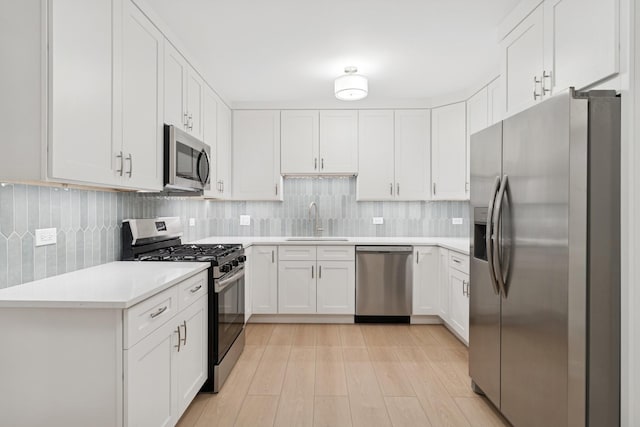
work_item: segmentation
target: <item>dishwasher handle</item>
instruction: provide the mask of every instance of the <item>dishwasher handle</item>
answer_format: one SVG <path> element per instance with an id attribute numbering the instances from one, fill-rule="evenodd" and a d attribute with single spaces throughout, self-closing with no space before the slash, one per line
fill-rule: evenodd
<path id="1" fill-rule="evenodd" d="M 413 253 L 413 246 L 356 246 L 356 252 L 367 253 Z"/>

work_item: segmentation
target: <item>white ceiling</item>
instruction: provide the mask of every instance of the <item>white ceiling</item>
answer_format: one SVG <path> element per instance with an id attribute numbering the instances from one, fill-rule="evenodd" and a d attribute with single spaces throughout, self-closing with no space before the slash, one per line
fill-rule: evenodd
<path id="1" fill-rule="evenodd" d="M 285 103 L 323 106 L 328 104 L 345 105 L 334 99 L 333 80 L 342 73 L 345 66 L 354 65 L 369 78 L 370 91 L 368 100 L 348 103 L 351 108 L 358 102 L 363 106 L 393 102 L 398 103 L 435 98 L 467 89 L 498 73 L 497 26 L 520 0 L 199 0 L 146 0 L 150 6 L 169 27 L 203 68 L 202 72 L 219 94 L 234 106 L 250 103 Z"/>

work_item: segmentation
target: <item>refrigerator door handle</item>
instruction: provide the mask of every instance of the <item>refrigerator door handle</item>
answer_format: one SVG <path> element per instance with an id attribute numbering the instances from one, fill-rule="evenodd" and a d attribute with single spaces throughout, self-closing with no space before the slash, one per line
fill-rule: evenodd
<path id="1" fill-rule="evenodd" d="M 493 254 L 493 241 L 492 237 L 493 233 L 493 215 L 497 193 L 498 193 L 500 185 L 500 177 L 496 176 L 491 192 L 491 198 L 488 207 L 486 230 L 486 243 L 487 257 L 491 281 L 496 295 L 500 295 L 500 291 L 496 276 Z"/>
<path id="2" fill-rule="evenodd" d="M 507 294 L 500 257 L 500 251 L 501 231 L 500 222 L 502 214 L 502 209 L 504 200 L 504 196 L 508 185 L 508 176 L 504 174 L 502 181 L 497 197 L 496 207 L 493 213 L 492 247 L 493 253 L 492 257 L 498 284 L 503 297 L 506 298 Z"/>

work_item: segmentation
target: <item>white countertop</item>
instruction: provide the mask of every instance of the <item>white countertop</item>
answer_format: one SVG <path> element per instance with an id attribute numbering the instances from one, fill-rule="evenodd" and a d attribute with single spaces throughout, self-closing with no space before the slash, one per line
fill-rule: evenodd
<path id="1" fill-rule="evenodd" d="M 16 307 L 27 308 L 108 308 L 125 309 L 208 268 L 210 263 L 188 262 L 147 262 L 122 261 L 109 263 L 3 289 L 0 289 L 0 308 Z"/>
<path id="2" fill-rule="evenodd" d="M 246 247 L 257 245 L 371 245 L 400 245 L 423 246 L 439 246 L 465 254 L 469 255 L 469 250 L 470 238 L 425 237 L 324 237 L 325 240 L 287 240 L 290 239 L 295 239 L 300 237 L 291 237 L 275 236 L 271 237 L 212 236 L 191 243 L 206 244 L 242 244 Z M 341 240 L 326 240 L 328 239 L 343 239 Z"/>

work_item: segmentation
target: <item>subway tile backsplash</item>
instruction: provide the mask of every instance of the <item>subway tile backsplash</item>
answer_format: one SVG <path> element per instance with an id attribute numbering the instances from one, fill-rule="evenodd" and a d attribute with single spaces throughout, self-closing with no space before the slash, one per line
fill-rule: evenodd
<path id="1" fill-rule="evenodd" d="M 460 237 L 468 236 L 469 202 L 356 202 L 356 178 L 287 178 L 284 182 L 284 202 L 203 201 L 199 199 L 167 197 L 149 194 L 98 191 L 18 184 L 3 184 L 0 188 L 0 288 L 14 285 L 120 259 L 120 228 L 122 219 L 161 216 L 181 216 L 185 231 L 184 241 L 191 241 L 210 236 L 283 236 L 303 236 L 312 234 L 312 224 L 309 218 L 308 206 L 313 201 L 318 203 L 323 236 L 358 236 L 381 237 L 404 236 L 437 236 Z M 57 245 L 35 247 L 35 229 L 51 227 L 57 228 Z M 240 226 L 240 215 L 251 215 L 250 226 Z M 384 225 L 372 225 L 373 216 L 384 218 Z M 451 225 L 454 217 L 463 218 L 463 225 Z M 195 226 L 189 226 L 189 218 L 195 218 Z"/>

